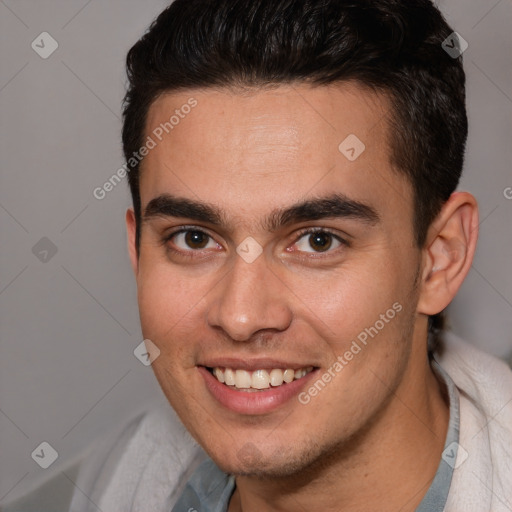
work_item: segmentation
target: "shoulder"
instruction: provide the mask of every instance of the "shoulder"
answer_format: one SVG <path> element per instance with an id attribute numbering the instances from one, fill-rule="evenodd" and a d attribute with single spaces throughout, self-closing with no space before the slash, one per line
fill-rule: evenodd
<path id="1" fill-rule="evenodd" d="M 512 371 L 505 362 L 476 348 L 450 333 L 445 334 L 445 351 L 436 359 L 451 378 L 459 391 L 460 405 L 460 424 L 459 443 L 449 498 L 446 510 L 465 510 L 469 512 L 484 510 L 505 511 L 504 504 L 509 497 L 512 478 Z"/>
<path id="2" fill-rule="evenodd" d="M 441 356 L 436 358 L 441 366 L 447 371 L 457 386 L 472 400 L 480 406 L 483 412 L 491 412 L 492 407 L 501 404 L 502 408 L 512 397 L 512 370 L 504 361 L 480 350 L 450 332 L 445 332 L 445 349 Z"/>
<path id="3" fill-rule="evenodd" d="M 96 449 L 94 454 L 80 469 L 77 484 L 78 491 L 74 493 L 70 511 L 75 512 L 96 511 L 98 506 L 101 510 L 125 512 L 132 510 L 167 510 L 169 504 L 180 491 L 191 473 L 206 455 L 192 438 L 167 402 L 143 413 L 126 426 L 120 435 L 114 434 L 111 438 Z"/>
<path id="4" fill-rule="evenodd" d="M 168 510 L 168 505 L 181 491 L 191 473 L 205 457 L 204 453 L 187 432 L 168 403 L 151 406 L 135 415 L 121 425 L 111 429 L 101 438 L 92 443 L 73 465 L 62 470 L 26 496 L 16 502 L 2 508 L 0 512 L 84 512 L 106 510 L 110 512 L 148 509 L 153 511 Z"/>

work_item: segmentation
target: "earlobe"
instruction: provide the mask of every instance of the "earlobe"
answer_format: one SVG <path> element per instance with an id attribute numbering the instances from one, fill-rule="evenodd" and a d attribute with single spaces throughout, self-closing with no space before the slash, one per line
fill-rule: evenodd
<path id="1" fill-rule="evenodd" d="M 138 272 L 138 256 L 136 246 L 136 220 L 134 210 L 131 208 L 127 210 L 125 220 L 126 220 L 127 238 L 127 246 L 132 268 L 136 276 Z"/>
<path id="2" fill-rule="evenodd" d="M 473 260 L 478 234 L 478 208 L 476 200 L 471 194 L 464 192 L 455 192 L 443 206 L 442 210 L 430 227 L 425 246 L 423 250 L 424 254 L 421 292 L 418 305 L 418 314 L 433 315 L 443 310 L 453 299 L 470 269 Z"/>

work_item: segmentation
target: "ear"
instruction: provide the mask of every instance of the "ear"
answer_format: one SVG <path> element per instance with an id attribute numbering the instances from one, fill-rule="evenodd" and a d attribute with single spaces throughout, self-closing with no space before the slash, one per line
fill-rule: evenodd
<path id="1" fill-rule="evenodd" d="M 478 236 L 478 206 L 474 196 L 466 192 L 455 192 L 450 197 L 430 227 L 423 250 L 423 267 L 421 289 L 417 312 L 421 314 L 432 315 L 439 313 L 452 301 L 469 271 L 473 260 Z"/>
<path id="2" fill-rule="evenodd" d="M 125 219 L 126 221 L 127 235 L 128 251 L 132 267 L 136 277 L 137 276 L 138 270 L 138 257 L 136 247 L 136 220 L 134 210 L 131 208 L 127 210 Z"/>

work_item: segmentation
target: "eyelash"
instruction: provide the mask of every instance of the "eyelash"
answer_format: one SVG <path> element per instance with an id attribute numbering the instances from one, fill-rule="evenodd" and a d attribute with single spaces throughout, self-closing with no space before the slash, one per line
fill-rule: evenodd
<path id="1" fill-rule="evenodd" d="M 349 247 L 350 245 L 348 241 L 342 238 L 329 229 L 323 228 L 309 227 L 311 228 L 305 228 L 299 231 L 295 239 L 294 244 L 295 244 L 306 235 L 310 234 L 325 233 L 330 235 L 341 244 L 342 247 Z M 192 232 L 198 232 L 208 237 L 213 240 L 213 237 L 206 232 L 199 228 L 194 226 L 183 226 L 178 230 L 174 231 L 163 237 L 161 241 L 161 245 L 166 245 L 175 236 L 183 233 Z M 193 250 L 183 251 L 174 249 L 171 247 L 167 246 L 167 249 L 174 254 L 184 258 L 198 258 L 194 254 L 200 252 L 200 250 Z M 331 254 L 337 251 L 335 250 L 331 251 L 327 250 L 326 253 L 319 252 L 317 253 L 306 253 L 310 256 L 302 256 L 305 258 L 323 258 L 322 254 Z"/>

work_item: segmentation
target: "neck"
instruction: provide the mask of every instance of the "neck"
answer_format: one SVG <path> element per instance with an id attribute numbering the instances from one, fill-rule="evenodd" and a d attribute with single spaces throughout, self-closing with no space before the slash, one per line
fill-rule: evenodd
<path id="1" fill-rule="evenodd" d="M 324 458 L 301 473 L 284 479 L 257 479 L 250 477 L 237 477 L 236 488 L 229 506 L 229 512 L 286 512 L 301 509 L 308 510 L 366 512 L 370 510 L 412 512 L 417 508 L 434 479 L 444 446 L 449 420 L 448 400 L 445 394 L 444 385 L 437 380 L 426 357 L 416 358 L 421 363 L 410 366 L 401 383 L 387 405 L 375 420 L 356 436 L 331 454 L 329 461 Z"/>

